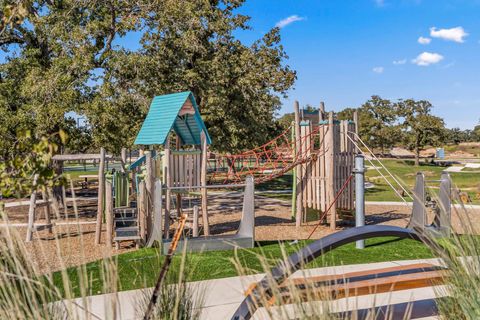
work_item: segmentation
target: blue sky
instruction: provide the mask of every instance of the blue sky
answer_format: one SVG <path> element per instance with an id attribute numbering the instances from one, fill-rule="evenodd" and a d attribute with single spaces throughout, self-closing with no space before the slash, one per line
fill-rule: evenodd
<path id="1" fill-rule="evenodd" d="M 448 127 L 472 128 L 479 122 L 480 114 L 480 0 L 281 0 L 247 0 L 245 5 L 238 11 L 251 17 L 251 30 L 236 32 L 237 36 L 247 44 L 259 38 L 275 25 L 281 24 L 282 43 L 289 57 L 288 64 L 297 71 L 298 79 L 293 90 L 289 91 L 289 98 L 284 101 L 280 113 L 292 112 L 294 100 L 299 100 L 301 105 L 310 104 L 315 106 L 324 100 L 328 109 L 338 111 L 346 107 L 357 107 L 374 94 L 390 99 L 405 98 L 426 99 L 434 103 L 433 113 L 444 118 Z M 138 36 L 132 34 L 115 42 L 129 48 L 138 48 Z M 4 56 L 0 51 L 0 63 Z"/>
<path id="2" fill-rule="evenodd" d="M 249 0 L 240 12 L 250 15 L 252 30 L 239 33 L 239 37 L 247 43 L 260 36 L 282 20 L 288 19 L 281 30 L 283 44 L 290 58 L 288 64 L 298 72 L 298 80 L 282 108 L 282 113 L 293 111 L 293 100 L 299 100 L 301 104 L 317 105 L 321 100 L 325 101 L 327 109 L 340 110 L 348 106 L 359 106 L 373 94 L 392 99 L 404 98 L 427 99 L 434 104 L 433 113 L 444 118 L 448 127 L 472 128 L 480 120 L 480 1 L 468 0 L 433 1 L 419 0 L 346 0 L 342 1 L 282 0 Z"/>

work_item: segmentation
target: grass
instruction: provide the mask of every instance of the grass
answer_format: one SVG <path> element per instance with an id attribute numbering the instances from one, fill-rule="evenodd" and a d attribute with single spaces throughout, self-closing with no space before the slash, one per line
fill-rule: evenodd
<path id="1" fill-rule="evenodd" d="M 426 180 L 438 180 L 445 168 L 443 167 L 424 163 L 419 166 L 415 166 L 413 160 L 383 160 L 382 162 L 389 171 L 407 186 L 409 190 L 413 189 L 415 182 L 415 176 L 417 172 L 422 172 L 426 175 Z M 375 184 L 374 188 L 366 190 L 366 201 L 401 201 L 392 189 L 388 185 L 378 172 L 378 171 L 372 168 L 368 168 L 366 175 L 366 180 Z M 480 181 L 480 173 L 473 173 L 450 173 L 454 185 L 461 190 L 465 190 L 470 196 L 474 203 L 480 203 L 476 197 L 478 186 L 478 181 Z M 434 187 L 438 187 L 439 182 L 427 182 L 427 186 Z M 373 164 L 378 167 L 380 166 L 378 162 L 373 161 Z M 371 165 L 368 161 L 366 165 Z M 389 181 L 393 182 L 391 178 Z M 381 171 L 385 174 L 384 170 Z"/>
<path id="2" fill-rule="evenodd" d="M 434 257 L 429 249 L 421 243 L 408 239 L 398 240 L 394 238 L 377 238 L 366 241 L 366 250 L 357 250 L 354 243 L 346 245 L 324 255 L 322 259 L 318 259 L 306 266 L 309 268 L 328 266 L 380 262 L 385 261 L 429 258 Z M 133 252 L 126 253 L 113 257 L 117 265 L 119 284 L 119 290 L 128 290 L 154 286 L 163 258 L 155 248 L 146 248 Z M 235 252 L 230 250 L 202 253 L 193 253 L 188 255 L 187 266 L 194 266 L 188 281 L 194 281 L 230 277 L 239 275 L 234 263 Z M 253 273 L 264 272 L 259 256 L 265 257 L 273 267 L 282 258 L 281 245 L 277 242 L 262 242 L 252 249 L 238 250 L 238 258 L 242 265 Z M 102 281 L 101 270 L 103 259 L 86 265 L 87 273 L 90 279 L 87 294 L 100 294 L 104 292 Z M 78 269 L 74 267 L 67 270 L 71 283 L 73 291 L 76 296 L 80 296 Z M 285 249 L 289 255 L 309 243 L 302 241 L 295 245 L 284 244 Z M 173 270 L 179 268 L 181 261 L 181 256 L 175 256 L 172 266 Z M 58 286 L 62 285 L 61 272 L 53 274 L 54 281 Z"/>

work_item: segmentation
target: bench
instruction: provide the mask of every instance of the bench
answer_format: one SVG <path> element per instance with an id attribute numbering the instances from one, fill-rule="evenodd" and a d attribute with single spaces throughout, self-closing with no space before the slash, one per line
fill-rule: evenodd
<path id="1" fill-rule="evenodd" d="M 277 287 L 277 295 L 269 299 L 267 303 L 272 306 L 277 303 L 276 299 L 280 298 L 282 304 L 290 304 L 300 300 L 304 302 L 314 300 L 330 300 L 374 294 L 421 288 L 443 284 L 446 273 L 446 269 L 442 267 L 426 263 L 418 263 L 409 265 L 391 267 L 379 269 L 354 272 L 336 275 L 328 275 L 300 278 L 287 279 Z M 246 297 L 251 294 L 257 283 L 251 284 L 245 293 Z"/>
<path id="2" fill-rule="evenodd" d="M 82 189 L 88 189 L 88 179 L 91 178 L 98 178 L 98 175 L 80 175 L 79 177 L 80 179 L 84 179 L 85 180 L 81 182 Z"/>
<path id="3" fill-rule="evenodd" d="M 293 301 L 289 289 L 295 286 L 300 289 L 302 298 L 308 298 L 309 301 L 318 298 L 322 301 L 326 298 L 337 299 L 348 296 L 357 296 L 375 293 L 388 292 L 413 288 L 419 288 L 442 283 L 447 270 L 436 266 L 428 265 L 415 265 L 386 268 L 378 270 L 349 273 L 344 275 L 328 276 L 322 276 L 310 278 L 306 281 L 301 279 L 293 280 L 289 279 L 290 275 L 312 261 L 324 254 L 341 246 L 355 241 L 388 236 L 400 238 L 409 238 L 416 241 L 426 242 L 430 245 L 435 245 L 412 229 L 383 225 L 368 225 L 344 230 L 328 235 L 309 244 L 282 261 L 275 267 L 261 280 L 253 285 L 247 290 L 245 298 L 234 313 L 231 320 L 250 320 L 258 308 L 275 302 L 276 295 L 283 300 L 277 303 Z M 313 289 L 318 297 L 313 297 L 307 289 Z M 275 294 L 280 287 L 280 294 Z"/>

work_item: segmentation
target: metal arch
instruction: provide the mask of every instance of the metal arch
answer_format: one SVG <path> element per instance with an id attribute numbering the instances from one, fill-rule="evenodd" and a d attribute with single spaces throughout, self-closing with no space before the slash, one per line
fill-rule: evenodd
<path id="1" fill-rule="evenodd" d="M 344 230 L 324 237 L 308 245 L 299 251 L 289 256 L 287 260 L 280 263 L 258 283 L 249 295 L 242 302 L 231 319 L 234 320 L 249 320 L 259 306 L 259 301 L 262 301 L 261 296 L 266 294 L 270 296 L 272 292 L 271 283 L 280 284 L 291 274 L 301 268 L 301 266 L 334 249 L 343 245 L 359 240 L 387 236 L 392 236 L 400 238 L 410 238 L 422 242 L 423 237 L 413 230 L 409 229 L 392 226 L 376 225 L 370 225 Z"/>

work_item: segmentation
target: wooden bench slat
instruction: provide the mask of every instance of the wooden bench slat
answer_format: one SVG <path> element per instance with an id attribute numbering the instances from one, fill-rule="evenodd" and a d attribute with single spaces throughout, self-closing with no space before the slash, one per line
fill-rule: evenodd
<path id="1" fill-rule="evenodd" d="M 423 271 L 432 271 L 444 268 L 438 266 L 426 263 L 418 263 L 409 265 L 397 266 L 378 269 L 358 271 L 342 274 L 325 275 L 309 277 L 288 279 L 279 286 L 281 287 L 295 285 L 309 284 L 313 282 L 316 283 L 341 282 L 349 282 L 389 276 L 412 273 Z"/>
<path id="2" fill-rule="evenodd" d="M 279 289 L 291 287 L 292 285 L 299 286 L 314 283 L 321 283 L 344 282 L 351 279 L 358 280 L 362 280 L 362 277 L 368 278 L 366 277 L 385 275 L 396 272 L 399 273 L 403 271 L 423 269 L 427 270 L 439 267 L 428 263 L 418 263 L 416 264 L 390 267 L 378 269 L 365 270 L 346 273 L 344 274 L 336 274 L 307 277 L 286 279 L 283 283 L 279 285 Z M 252 283 L 248 288 L 245 293 L 246 296 L 250 294 L 257 284 L 258 283 Z"/>
<path id="3" fill-rule="evenodd" d="M 447 271 L 437 271 L 421 272 L 412 274 L 395 276 L 380 278 L 372 280 L 367 280 L 321 287 L 310 287 L 305 290 L 295 290 L 296 299 L 300 298 L 303 301 L 315 299 L 322 300 L 327 300 L 381 293 L 428 287 L 442 283 Z M 277 295 L 281 297 L 283 303 L 292 303 L 294 300 L 291 295 L 290 291 L 287 290 Z M 275 297 L 269 300 L 269 303 L 273 305 L 275 302 Z"/>
<path id="4" fill-rule="evenodd" d="M 286 279 L 277 289 L 276 295 L 267 302 L 273 306 L 276 298 L 281 298 L 283 303 L 292 303 L 294 299 L 291 294 L 290 290 L 295 290 L 295 300 L 307 301 L 316 300 L 326 300 L 396 291 L 426 287 L 442 283 L 446 275 L 447 270 L 443 267 L 426 263 L 415 264 L 352 272 L 344 274 L 332 275 L 325 275 L 303 278 Z M 253 283 L 246 292 L 246 295 L 250 294 L 258 283 Z"/>

